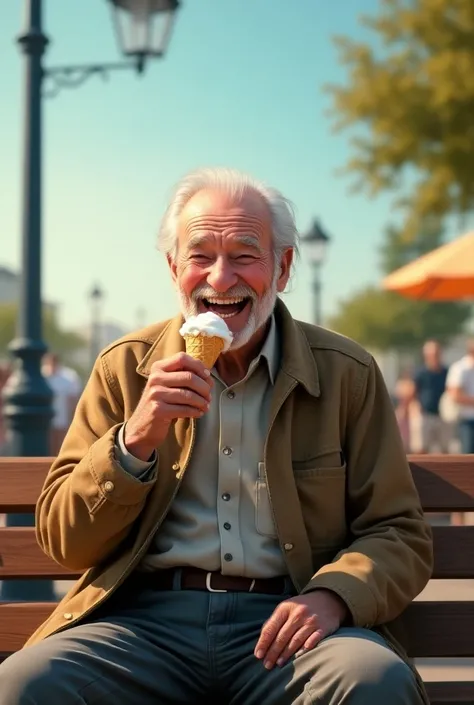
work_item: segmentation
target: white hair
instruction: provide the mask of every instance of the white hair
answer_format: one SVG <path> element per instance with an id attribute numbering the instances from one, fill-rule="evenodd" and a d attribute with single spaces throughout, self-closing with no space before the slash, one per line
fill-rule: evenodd
<path id="1" fill-rule="evenodd" d="M 293 205 L 278 190 L 267 185 L 242 172 L 233 169 L 221 167 L 201 168 L 186 175 L 179 181 L 174 190 L 171 200 L 162 220 L 158 237 L 158 249 L 175 261 L 177 253 L 177 225 L 179 217 L 188 201 L 198 192 L 204 190 L 218 190 L 226 192 L 230 197 L 240 198 L 249 191 L 257 193 L 265 202 L 270 212 L 272 225 L 273 247 L 276 256 L 280 255 L 285 249 L 293 248 L 297 256 L 299 252 L 299 237 L 295 222 Z"/>

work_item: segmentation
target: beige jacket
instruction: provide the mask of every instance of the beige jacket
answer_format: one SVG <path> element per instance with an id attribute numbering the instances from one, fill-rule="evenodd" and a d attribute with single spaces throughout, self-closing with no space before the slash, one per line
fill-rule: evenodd
<path id="1" fill-rule="evenodd" d="M 425 521 L 400 438 L 392 404 L 379 370 L 370 355 L 355 343 L 333 332 L 295 321 L 280 301 L 275 311 L 282 344 L 281 366 L 274 386 L 270 424 L 264 457 L 271 507 L 288 570 L 299 592 L 328 587 L 342 597 L 348 606 L 355 626 L 378 627 L 394 643 L 393 621 L 423 588 L 431 575 L 433 555 L 430 528 Z M 142 482 L 125 472 L 115 461 L 114 442 L 117 429 L 134 411 L 154 362 L 184 349 L 179 331 L 181 317 L 133 333 L 110 346 L 100 355 L 84 392 L 60 454 L 49 471 L 37 507 L 37 539 L 45 552 L 63 566 L 85 572 L 43 625 L 29 638 L 28 645 L 79 622 L 105 600 L 139 563 L 174 499 L 194 448 L 195 422 L 178 419 L 159 451 L 159 468 L 150 481 Z"/>

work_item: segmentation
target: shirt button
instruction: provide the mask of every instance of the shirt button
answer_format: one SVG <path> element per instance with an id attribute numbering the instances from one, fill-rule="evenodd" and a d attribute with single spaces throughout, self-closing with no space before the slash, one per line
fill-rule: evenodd
<path id="1" fill-rule="evenodd" d="M 231 448 L 226 446 L 226 447 L 223 448 L 223 454 L 227 456 L 230 456 L 232 453 L 233 452 Z"/>
<path id="2" fill-rule="evenodd" d="M 64 619 L 69 621 L 73 619 L 73 614 L 68 612 L 63 614 Z"/>
<path id="3" fill-rule="evenodd" d="M 291 543 L 285 543 L 284 546 L 285 551 L 291 551 L 294 547 L 295 546 Z"/>
<path id="4" fill-rule="evenodd" d="M 222 499 L 225 501 L 229 501 L 230 499 L 231 498 L 229 493 L 226 493 L 222 494 Z"/>
<path id="5" fill-rule="evenodd" d="M 106 481 L 104 484 L 104 488 L 105 492 L 109 493 L 113 491 L 115 487 L 114 488 L 114 483 L 111 481 Z"/>
<path id="6" fill-rule="evenodd" d="M 226 530 L 230 530 L 231 528 L 231 524 L 229 522 L 225 522 L 224 525 L 223 525 Z"/>
<path id="7" fill-rule="evenodd" d="M 224 560 L 228 562 L 230 562 L 234 559 L 233 558 L 232 554 L 228 553 L 227 552 L 224 556 Z"/>
<path id="8" fill-rule="evenodd" d="M 227 393 L 227 397 L 230 399 L 234 399 L 235 397 L 235 392 L 231 391 L 228 391 Z"/>

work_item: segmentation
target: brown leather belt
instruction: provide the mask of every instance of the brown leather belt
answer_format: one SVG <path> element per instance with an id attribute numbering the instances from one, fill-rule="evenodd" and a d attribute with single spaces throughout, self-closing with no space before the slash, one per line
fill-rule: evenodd
<path id="1" fill-rule="evenodd" d="M 288 592 L 293 592 L 289 579 L 284 576 L 266 579 L 253 579 L 236 576 L 225 576 L 218 572 L 208 572 L 194 568 L 185 567 L 178 569 L 168 569 L 151 572 L 143 572 L 135 571 L 128 580 L 134 588 L 151 589 L 162 591 L 176 589 L 176 585 L 182 590 L 197 590 L 213 592 L 250 592 L 262 594 L 282 595 Z M 176 576 L 177 571 L 180 575 Z"/>

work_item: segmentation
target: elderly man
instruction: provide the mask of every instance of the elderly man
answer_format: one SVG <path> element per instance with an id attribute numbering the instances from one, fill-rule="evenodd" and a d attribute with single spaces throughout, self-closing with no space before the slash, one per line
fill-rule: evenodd
<path id="1" fill-rule="evenodd" d="M 37 508 L 37 536 L 42 547 L 57 563 L 85 573 L 27 644 L 0 667 L 0 705 L 208 703 L 213 702 L 252 705 L 322 704 L 327 705 L 418 705 L 426 701 L 420 682 L 394 638 L 394 620 L 424 587 L 431 573 L 432 545 L 404 453 L 390 399 L 373 358 L 355 343 L 334 333 L 294 320 L 278 297 L 288 283 L 298 235 L 288 203 L 278 192 L 230 169 L 210 169 L 191 174 L 179 184 L 163 221 L 159 239 L 180 297 L 182 315 L 125 337 L 105 350 L 98 359 L 60 453 L 49 472 Z M 179 330 L 184 317 L 210 310 L 225 318 L 234 340 L 212 371 L 185 354 Z"/>

